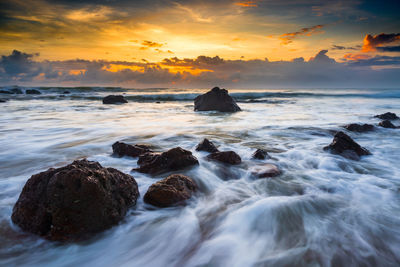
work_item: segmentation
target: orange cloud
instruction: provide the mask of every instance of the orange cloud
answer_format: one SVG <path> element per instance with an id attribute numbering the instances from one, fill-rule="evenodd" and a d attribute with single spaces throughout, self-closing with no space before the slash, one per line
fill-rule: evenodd
<path id="1" fill-rule="evenodd" d="M 245 7 L 255 7 L 259 6 L 257 4 L 258 1 L 245 1 L 241 2 L 236 2 L 235 5 Z"/>
<path id="2" fill-rule="evenodd" d="M 356 60 L 365 60 L 371 58 L 371 56 L 364 54 L 356 54 L 348 53 L 343 56 L 344 59 L 352 61 L 354 60 L 358 61 Z"/>
<path id="3" fill-rule="evenodd" d="M 396 33 L 389 34 L 381 33 L 381 34 L 373 36 L 369 34 L 366 35 L 363 41 L 363 45 L 362 50 L 364 52 L 370 52 L 375 51 L 380 47 L 383 45 L 395 42 L 400 40 L 400 33 L 394 34 Z"/>
<path id="4" fill-rule="evenodd" d="M 306 36 L 310 36 L 315 34 L 324 33 L 320 29 L 326 26 L 324 25 L 317 25 L 310 27 L 306 28 L 302 28 L 300 31 L 289 33 L 282 34 L 279 38 L 281 40 L 281 44 L 286 45 L 293 42 L 293 39 L 297 38 L 298 36 L 302 36 L 302 35 Z"/>

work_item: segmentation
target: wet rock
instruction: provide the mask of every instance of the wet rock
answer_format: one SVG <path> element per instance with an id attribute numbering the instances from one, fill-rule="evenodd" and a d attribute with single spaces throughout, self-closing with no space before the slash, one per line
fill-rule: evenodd
<path id="1" fill-rule="evenodd" d="M 121 142 L 117 141 L 112 145 L 113 153 L 114 156 L 122 157 L 124 156 L 137 157 L 150 151 L 149 147 L 146 145 L 139 144 L 131 145 Z"/>
<path id="2" fill-rule="evenodd" d="M 206 93 L 202 95 L 197 96 L 194 101 L 194 111 L 209 111 L 213 110 L 223 112 L 232 112 L 241 111 L 240 107 L 236 103 L 234 99 L 229 95 L 227 89 L 221 89 L 218 87 L 214 87 L 213 89 Z"/>
<path id="3" fill-rule="evenodd" d="M 222 152 L 215 152 L 207 156 L 207 158 L 213 160 L 218 161 L 229 164 L 234 165 L 240 164 L 241 162 L 241 158 L 238 154 L 233 151 L 224 151 Z"/>
<path id="4" fill-rule="evenodd" d="M 267 152 L 268 151 L 266 151 L 262 149 L 258 149 L 253 153 L 252 157 L 255 159 L 258 159 L 263 160 L 267 158 L 269 158 L 269 156 Z"/>
<path id="5" fill-rule="evenodd" d="M 202 142 L 197 145 L 196 150 L 199 151 L 206 151 L 211 153 L 219 151 L 215 145 L 212 142 L 205 138 Z"/>
<path id="6" fill-rule="evenodd" d="M 7 90 L 0 90 L 0 94 L 11 94 L 13 93 Z"/>
<path id="7" fill-rule="evenodd" d="M 18 88 L 14 88 L 9 90 L 14 94 L 23 94 L 23 91 L 20 89 Z"/>
<path id="8" fill-rule="evenodd" d="M 397 128 L 396 126 L 392 124 L 389 120 L 383 120 L 385 121 L 381 121 L 378 125 L 381 127 L 385 128 L 389 128 L 393 129 Z"/>
<path id="9" fill-rule="evenodd" d="M 27 94 L 37 94 L 38 95 L 42 93 L 38 90 L 34 89 L 28 89 L 24 92 Z"/>
<path id="10" fill-rule="evenodd" d="M 373 117 L 378 118 L 384 120 L 395 120 L 400 118 L 394 113 L 389 112 L 385 112 L 387 113 L 377 115 Z"/>
<path id="11" fill-rule="evenodd" d="M 62 93 L 64 94 L 70 94 L 70 91 L 67 90 Z"/>
<path id="12" fill-rule="evenodd" d="M 335 135 L 333 140 L 331 144 L 325 147 L 324 146 L 324 150 L 327 150 L 334 154 L 338 154 L 344 157 L 351 159 L 356 160 L 361 156 L 366 155 L 370 155 L 371 153 L 366 149 L 362 147 L 358 144 L 350 137 L 344 133 L 340 131 L 335 134 Z"/>
<path id="13" fill-rule="evenodd" d="M 134 206 L 139 195 L 137 183 L 133 177 L 112 168 L 104 168 L 97 162 L 84 160 L 75 161 L 68 165 L 57 169 L 51 168 L 46 171 L 33 175 L 26 183 L 13 209 L 12 221 L 24 230 L 44 237 L 51 240 L 66 241 L 79 240 L 106 229 L 118 223 L 125 215 L 129 207 Z"/>
<path id="14" fill-rule="evenodd" d="M 0 103 L 4 103 L 7 102 L 7 99 L 0 99 Z"/>
<path id="15" fill-rule="evenodd" d="M 277 176 L 281 174 L 281 172 L 277 166 L 276 165 L 267 163 L 268 164 L 265 164 L 253 167 L 251 171 L 253 175 L 257 176 L 259 178 L 269 178 Z"/>
<path id="16" fill-rule="evenodd" d="M 191 178 L 184 175 L 178 174 L 173 174 L 158 182 L 151 185 L 148 190 L 144 196 L 144 200 L 145 202 L 158 207 L 166 207 L 185 204 L 185 201 L 188 200 L 197 189 L 197 185 Z"/>
<path id="17" fill-rule="evenodd" d="M 123 97 L 125 96 L 119 95 L 109 95 L 105 97 L 104 97 L 102 101 L 103 101 L 103 104 L 119 104 L 128 103 L 128 101 Z"/>
<path id="18" fill-rule="evenodd" d="M 361 124 L 351 123 L 353 124 L 349 124 L 344 126 L 342 126 L 346 129 L 350 131 L 357 132 L 366 132 L 374 130 L 374 126 L 370 124 Z"/>
<path id="19" fill-rule="evenodd" d="M 155 174 L 163 173 L 164 172 L 180 170 L 190 166 L 199 164 L 197 159 L 190 151 L 183 149 L 179 147 L 176 147 L 160 154 L 158 153 L 148 153 L 139 158 L 138 165 L 139 163 L 140 167 L 132 170 L 144 173 Z"/>

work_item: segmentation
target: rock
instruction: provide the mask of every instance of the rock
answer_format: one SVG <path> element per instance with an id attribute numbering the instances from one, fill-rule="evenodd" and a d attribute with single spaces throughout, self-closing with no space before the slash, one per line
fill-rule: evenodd
<path id="1" fill-rule="evenodd" d="M 253 153 L 252 157 L 255 159 L 258 159 L 263 160 L 267 158 L 269 158 L 269 156 L 267 152 L 268 151 L 266 151 L 262 149 L 258 149 Z"/>
<path id="2" fill-rule="evenodd" d="M 13 93 L 7 90 L 0 90 L 0 94 L 11 94 Z"/>
<path id="3" fill-rule="evenodd" d="M 34 89 L 28 89 L 24 92 L 27 94 L 40 94 L 42 93 L 38 90 Z"/>
<path id="4" fill-rule="evenodd" d="M 104 168 L 97 162 L 84 160 L 75 161 L 68 165 L 57 169 L 51 168 L 46 171 L 33 175 L 26 183 L 13 209 L 12 221 L 24 230 L 44 237 L 51 240 L 66 241 L 79 240 L 106 229 L 118 223 L 125 215 L 129 207 L 134 206 L 139 195 L 137 183 L 133 177 L 112 168 Z"/>
<path id="5" fill-rule="evenodd" d="M 207 156 L 207 158 L 229 164 L 234 165 L 240 164 L 241 162 L 241 158 L 238 154 L 233 151 L 224 151 L 222 152 L 215 152 Z"/>
<path id="6" fill-rule="evenodd" d="M 148 190 L 144 196 L 144 202 L 145 202 L 158 207 L 167 207 L 181 204 L 185 204 L 185 201 L 191 197 L 193 193 L 197 190 L 197 186 L 195 182 L 190 178 L 186 176 L 179 174 L 173 174 L 158 182 L 151 185 Z"/>
<path id="7" fill-rule="evenodd" d="M 386 113 L 374 116 L 376 118 L 378 118 L 384 120 L 395 120 L 400 118 L 394 113 L 388 112 L 386 112 Z"/>
<path id="8" fill-rule="evenodd" d="M 70 91 L 67 90 L 62 93 L 64 94 L 70 94 Z"/>
<path id="9" fill-rule="evenodd" d="M 113 153 L 114 156 L 122 157 L 124 156 L 137 157 L 150 151 L 149 147 L 146 145 L 139 144 L 131 145 L 121 142 L 117 141 L 112 145 Z"/>
<path id="10" fill-rule="evenodd" d="M 0 99 L 0 103 L 4 103 L 7 102 L 7 99 Z"/>
<path id="11" fill-rule="evenodd" d="M 212 90 L 202 95 L 197 96 L 194 101 L 194 111 L 209 111 L 214 110 L 222 112 L 232 112 L 241 111 L 240 107 L 236 103 L 234 99 L 229 95 L 227 89 L 221 89 L 218 87 L 214 87 Z"/>
<path id="12" fill-rule="evenodd" d="M 9 90 L 14 94 L 23 94 L 23 91 L 20 89 L 18 88 L 14 88 Z"/>
<path id="13" fill-rule="evenodd" d="M 128 103 L 128 101 L 123 97 L 125 96 L 119 95 L 110 95 L 103 98 L 103 104 L 117 104 Z"/>
<path id="14" fill-rule="evenodd" d="M 145 154 L 141 157 L 139 159 L 138 163 L 140 167 L 132 170 L 144 173 L 155 174 L 164 173 L 164 172 L 180 170 L 193 165 L 199 164 L 197 158 L 193 156 L 191 152 L 183 149 L 179 147 L 176 147 L 160 154 L 158 153 L 151 153 Z"/>
<path id="15" fill-rule="evenodd" d="M 350 131 L 357 132 L 366 132 L 374 130 L 374 126 L 370 124 L 361 124 L 351 123 L 353 124 L 349 124 L 344 126 L 342 126 L 346 129 Z"/>
<path id="16" fill-rule="evenodd" d="M 378 125 L 385 128 L 391 128 L 393 129 L 398 128 L 396 126 L 392 124 L 389 120 L 383 120 L 385 121 L 381 121 Z"/>
<path id="17" fill-rule="evenodd" d="M 331 153 L 340 155 L 347 158 L 357 160 L 359 156 L 368 155 L 372 154 L 368 151 L 368 150 L 362 147 L 358 144 L 350 137 L 344 133 L 340 131 L 335 134 L 335 135 L 332 143 L 324 148 L 324 150 L 329 150 Z"/>
<path id="18" fill-rule="evenodd" d="M 202 142 L 197 145 L 196 150 L 197 151 L 206 151 L 211 153 L 219 151 L 215 145 L 212 142 L 205 138 Z"/>
<path id="19" fill-rule="evenodd" d="M 268 178 L 277 176 L 281 174 L 281 172 L 277 166 L 276 165 L 267 163 L 262 165 L 256 166 L 251 170 L 252 174 L 258 177 L 259 178 Z"/>

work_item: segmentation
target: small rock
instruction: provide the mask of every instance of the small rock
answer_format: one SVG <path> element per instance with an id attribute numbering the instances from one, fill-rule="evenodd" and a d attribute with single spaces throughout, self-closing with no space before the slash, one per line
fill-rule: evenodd
<path id="1" fill-rule="evenodd" d="M 14 89 L 10 89 L 11 92 L 15 94 L 23 94 L 23 91 L 21 89 L 17 88 L 12 88 Z"/>
<path id="2" fill-rule="evenodd" d="M 241 158 L 238 154 L 233 151 L 225 151 L 221 152 L 215 152 L 207 156 L 209 159 L 233 165 L 236 165 L 241 163 Z"/>
<path id="3" fill-rule="evenodd" d="M 357 132 L 366 132 L 374 130 L 374 126 L 370 124 L 361 124 L 351 123 L 353 124 L 349 124 L 344 126 L 342 126 L 346 129 L 350 131 Z"/>
<path id="4" fill-rule="evenodd" d="M 328 150 L 332 153 L 334 154 L 338 154 L 344 157 L 351 159 L 357 159 L 357 157 L 364 155 L 370 155 L 371 153 L 366 149 L 362 147 L 358 144 L 350 137 L 344 133 L 340 131 L 335 134 L 335 135 L 333 140 L 331 144 L 325 147 L 324 146 L 324 150 Z"/>
<path id="5" fill-rule="evenodd" d="M 0 99 L 0 103 L 4 103 L 7 102 L 7 99 Z"/>
<path id="6" fill-rule="evenodd" d="M 197 145 L 196 150 L 197 151 L 206 151 L 212 153 L 217 152 L 219 151 L 215 145 L 212 142 L 205 138 L 202 142 Z"/>
<path id="7" fill-rule="evenodd" d="M 137 183 L 134 178 L 113 168 L 104 168 L 97 162 L 84 160 L 75 161 L 68 165 L 57 169 L 51 168 L 46 171 L 33 175 L 26 183 L 13 209 L 12 221 L 24 230 L 44 237 L 51 240 L 66 241 L 79 240 L 106 229 L 118 223 L 125 215 L 130 206 L 134 206 L 139 195 Z"/>
<path id="8" fill-rule="evenodd" d="M 7 90 L 0 90 L 0 94 L 11 94 L 13 93 Z"/>
<path id="9" fill-rule="evenodd" d="M 222 112 L 234 112 L 241 111 L 240 107 L 236 103 L 234 99 L 229 95 L 227 89 L 221 89 L 218 87 L 214 87 L 213 89 L 206 93 L 202 95 L 197 96 L 194 101 L 194 111 L 209 111 L 214 110 Z"/>
<path id="10" fill-rule="evenodd" d="M 38 90 L 34 89 L 28 89 L 24 92 L 27 94 L 37 94 L 38 95 L 42 93 Z"/>
<path id="11" fill-rule="evenodd" d="M 145 202 L 158 207 L 166 207 L 185 204 L 185 201 L 188 200 L 197 189 L 197 185 L 191 178 L 184 175 L 178 174 L 172 174 L 166 178 L 151 185 L 148 190 L 144 196 L 144 202 Z"/>
<path id="12" fill-rule="evenodd" d="M 179 147 L 176 147 L 160 154 L 158 153 L 147 153 L 140 157 L 138 163 L 140 167 L 132 170 L 144 173 L 155 174 L 163 173 L 164 172 L 180 170 L 190 166 L 199 164 L 199 163 L 196 157 L 194 157 L 190 151 L 183 149 Z"/>
<path id="13" fill-rule="evenodd" d="M 262 165 L 256 166 L 251 170 L 253 175 L 257 176 L 259 178 L 268 178 L 277 176 L 281 174 L 281 173 L 279 169 L 276 165 L 267 163 Z"/>
<path id="14" fill-rule="evenodd" d="M 263 160 L 267 158 L 268 157 L 269 159 L 269 156 L 267 152 L 268 151 L 266 151 L 262 149 L 258 149 L 253 153 L 252 157 L 255 159 L 258 159 Z"/>
<path id="15" fill-rule="evenodd" d="M 63 94 L 70 94 L 70 91 L 66 90 L 68 91 L 64 91 Z"/>
<path id="16" fill-rule="evenodd" d="M 103 104 L 117 104 L 128 103 L 128 101 L 123 97 L 125 96 L 119 95 L 110 95 L 105 97 L 104 97 L 102 101 L 103 101 Z"/>
<path id="17" fill-rule="evenodd" d="M 389 120 L 383 120 L 385 121 L 381 121 L 378 125 L 381 127 L 394 129 L 397 128 L 396 126 L 392 124 Z"/>
<path id="18" fill-rule="evenodd" d="M 137 157 L 150 151 L 149 147 L 146 145 L 138 144 L 134 145 L 130 145 L 122 142 L 117 141 L 112 145 L 113 153 L 114 156 L 122 157 L 124 156 Z"/>
<path id="19" fill-rule="evenodd" d="M 394 113 L 388 112 L 386 112 L 386 113 L 374 116 L 376 118 L 378 118 L 384 120 L 395 120 L 400 118 Z"/>

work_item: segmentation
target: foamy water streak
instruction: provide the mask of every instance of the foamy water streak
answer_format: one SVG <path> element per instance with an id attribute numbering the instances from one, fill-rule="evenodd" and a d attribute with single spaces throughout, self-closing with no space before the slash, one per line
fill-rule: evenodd
<path id="1" fill-rule="evenodd" d="M 341 125 L 354 122 L 379 123 L 371 116 L 388 111 L 400 114 L 400 90 L 230 90 L 244 111 L 233 114 L 210 112 L 194 113 L 191 100 L 202 90 L 168 90 L 164 89 L 132 90 L 117 88 L 39 88 L 41 95 L 5 95 L 11 100 L 1 104 L 0 129 L 0 265 L 9 266 L 285 266 L 398 266 L 400 262 L 400 167 L 400 130 L 378 128 L 370 133 L 349 133 L 356 141 L 374 153 L 356 162 L 323 151 L 322 147 L 331 142 L 333 132 L 341 129 Z M 186 207 L 156 209 L 144 203 L 142 198 L 119 225 L 83 243 L 61 245 L 24 233 L 12 224 L 10 218 L 13 206 L 26 180 L 33 174 L 51 167 L 64 165 L 78 158 L 86 157 L 99 161 L 104 167 L 113 167 L 128 173 L 136 164 L 136 159 L 111 157 L 111 144 L 118 140 L 133 143 L 148 143 L 154 145 L 161 151 L 178 146 L 191 150 L 200 162 L 200 166 L 182 171 L 196 180 L 200 189 Z M 205 160 L 206 153 L 194 151 L 195 145 L 205 137 L 211 139 L 223 150 L 233 150 L 242 156 L 243 163 L 239 166 L 227 167 Z M 273 158 L 265 162 L 276 164 L 284 171 L 278 178 L 255 180 L 248 169 L 261 162 L 250 159 L 252 152 L 259 147 L 267 149 Z M 130 102 L 124 105 L 106 106 L 101 103 L 101 97 L 116 91 L 126 95 Z M 168 175 L 150 176 L 132 172 L 139 185 L 141 198 L 152 183 Z M 62 91 L 69 90 L 70 94 L 60 97 Z"/>

